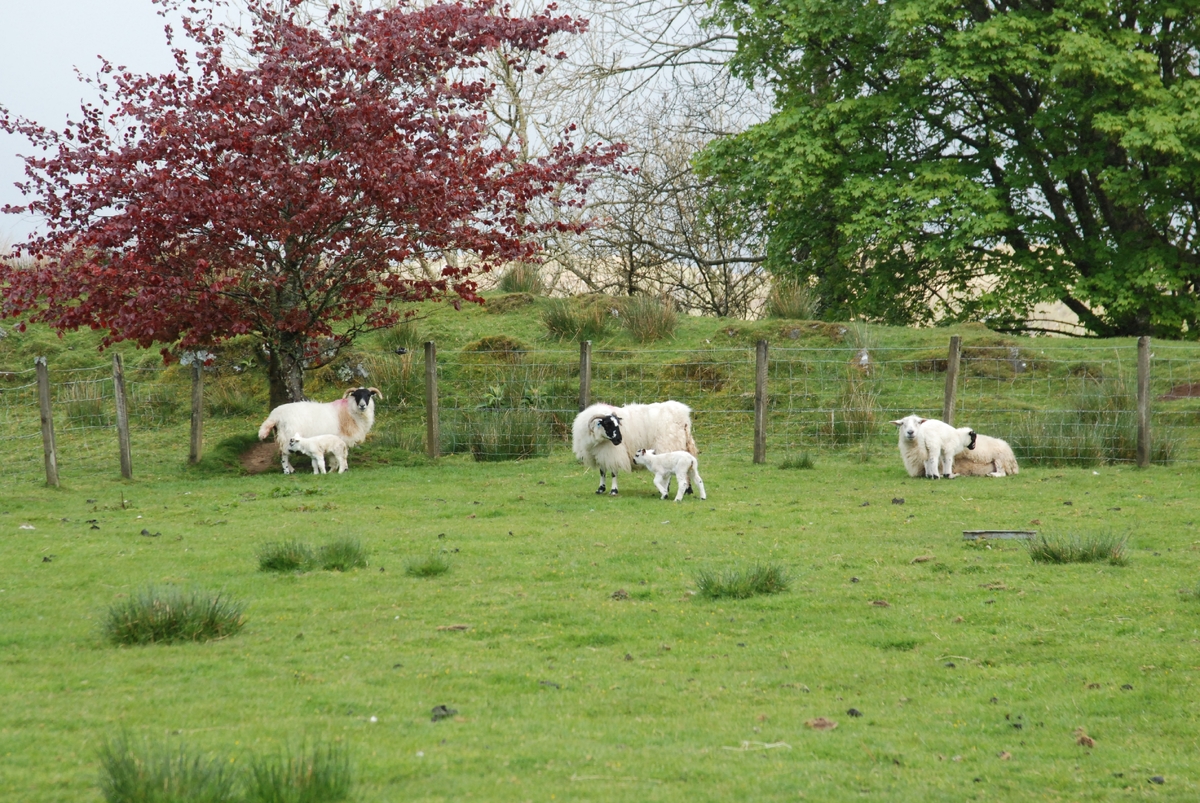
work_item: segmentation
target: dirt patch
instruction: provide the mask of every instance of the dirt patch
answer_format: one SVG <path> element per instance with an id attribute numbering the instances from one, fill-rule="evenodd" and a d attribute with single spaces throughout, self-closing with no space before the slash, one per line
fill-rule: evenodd
<path id="1" fill-rule="evenodd" d="M 259 474 L 271 470 L 279 468 L 279 449 L 274 441 L 267 441 L 254 444 L 240 455 L 239 462 L 243 470 L 249 474 Z"/>
<path id="2" fill-rule="evenodd" d="M 1188 383 L 1175 386 L 1166 393 L 1158 398 L 1158 400 L 1168 400 L 1200 397 L 1200 383 Z"/>

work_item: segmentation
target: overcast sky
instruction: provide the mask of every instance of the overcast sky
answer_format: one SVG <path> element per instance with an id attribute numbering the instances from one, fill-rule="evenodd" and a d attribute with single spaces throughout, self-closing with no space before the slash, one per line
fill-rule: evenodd
<path id="1" fill-rule="evenodd" d="M 0 19 L 4 21 L 5 35 L 0 51 L 0 103 L 13 112 L 59 130 L 68 116 L 77 119 L 81 98 L 95 99 L 88 87 L 77 80 L 75 66 L 86 74 L 94 74 L 98 66 L 97 54 L 137 72 L 163 73 L 174 67 L 163 33 L 164 20 L 151 0 L 0 0 Z M 0 133 L 0 205 L 23 202 L 13 183 L 23 177 L 23 165 L 16 154 L 32 155 L 36 152 L 24 139 Z M 37 225 L 37 220 L 26 216 L 0 215 L 0 242 L 22 241 Z"/>

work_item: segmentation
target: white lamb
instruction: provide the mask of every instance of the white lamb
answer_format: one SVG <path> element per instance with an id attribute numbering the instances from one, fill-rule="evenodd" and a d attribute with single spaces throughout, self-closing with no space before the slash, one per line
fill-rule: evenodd
<path id="1" fill-rule="evenodd" d="M 634 460 L 636 464 L 644 466 L 655 474 L 654 483 L 664 500 L 669 496 L 670 478 L 673 474 L 677 481 L 677 492 L 674 502 L 682 501 L 686 489 L 691 487 L 688 477 L 690 471 L 701 500 L 707 499 L 703 482 L 698 470 L 698 460 L 695 456 L 685 451 L 673 451 L 658 455 L 653 449 L 640 449 L 635 453 Z"/>
<path id="2" fill-rule="evenodd" d="M 347 471 L 347 456 L 348 448 L 345 442 L 341 437 L 334 435 L 320 435 L 309 438 L 295 435 L 288 440 L 288 451 L 308 455 L 312 460 L 314 474 L 322 474 L 327 473 L 325 458 L 325 453 L 332 453 L 336 459 L 339 474 Z"/>
<path id="3" fill-rule="evenodd" d="M 941 477 L 953 478 L 955 456 L 964 451 L 975 448 L 976 433 L 968 428 L 957 429 L 937 419 L 926 419 L 914 414 L 891 422 L 898 427 L 900 453 L 910 476 L 937 479 Z"/>
<path id="4" fill-rule="evenodd" d="M 620 408 L 605 404 L 594 404 L 579 413 L 573 422 L 573 452 L 586 466 L 599 469 L 601 482 L 596 494 L 603 494 L 606 489 L 606 472 L 611 473 L 612 483 L 611 495 L 618 495 L 617 472 L 629 472 L 634 468 L 633 457 L 638 449 L 653 449 L 659 452 L 685 451 L 695 456 L 698 451 L 694 439 L 689 407 L 675 400 L 645 404 L 630 404 Z"/>
<path id="5" fill-rule="evenodd" d="M 341 399 L 327 403 L 305 401 L 282 404 L 273 409 L 260 427 L 258 434 L 260 440 L 264 440 L 275 429 L 275 439 L 280 451 L 284 474 L 295 473 L 289 461 L 287 444 L 292 436 L 306 434 L 310 437 L 327 434 L 339 436 L 349 448 L 363 441 L 374 424 L 374 397 L 383 398 L 378 388 L 360 388 L 348 389 Z"/>
<path id="6" fill-rule="evenodd" d="M 1019 470 L 1015 455 L 1007 442 L 998 438 L 977 434 L 974 449 L 961 452 L 954 460 L 954 473 L 965 476 L 978 476 L 1001 477 L 1018 474 Z"/>

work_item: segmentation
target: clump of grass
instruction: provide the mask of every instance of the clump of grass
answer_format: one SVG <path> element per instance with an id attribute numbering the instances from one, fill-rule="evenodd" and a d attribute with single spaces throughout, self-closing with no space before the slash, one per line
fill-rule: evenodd
<path id="1" fill-rule="evenodd" d="M 308 544 L 294 540 L 280 542 L 273 542 L 265 545 L 258 552 L 259 571 L 290 572 L 308 571 L 316 565 L 315 555 L 312 549 Z"/>
<path id="2" fill-rule="evenodd" d="M 192 753 L 182 744 L 176 752 L 163 747 L 135 746 L 123 735 L 104 744 L 99 751 L 101 769 L 100 784 L 101 794 L 108 803 L 232 803 L 237 800 L 234 775 L 229 771 L 227 762 Z"/>
<path id="3" fill-rule="evenodd" d="M 813 288 L 805 284 L 786 279 L 774 281 L 767 302 L 767 317 L 800 320 L 815 320 L 820 312 L 820 297 Z"/>
<path id="4" fill-rule="evenodd" d="M 1119 566 L 1127 564 L 1127 538 L 1113 535 L 1102 535 L 1081 539 L 1076 536 L 1068 538 L 1048 538 L 1044 536 L 1026 541 L 1026 547 L 1033 562 L 1060 564 L 1073 563 L 1106 563 Z"/>
<path id="5" fill-rule="evenodd" d="M 496 288 L 503 293 L 524 293 L 535 296 L 539 296 L 545 294 L 545 285 L 538 266 L 522 262 L 518 262 L 509 267 L 500 278 Z"/>
<path id="6" fill-rule="evenodd" d="M 780 465 L 780 469 L 791 470 L 810 470 L 815 468 L 815 464 L 809 453 L 806 452 L 798 456 L 788 456 Z"/>
<path id="7" fill-rule="evenodd" d="M 341 538 L 321 547 L 317 556 L 317 563 L 323 570 L 344 572 L 356 568 L 364 568 L 368 565 L 367 556 L 367 551 L 358 540 L 350 538 Z"/>
<path id="8" fill-rule="evenodd" d="M 482 355 L 502 362 L 517 363 L 528 353 L 528 347 L 518 339 L 505 335 L 494 335 L 482 338 L 463 347 L 463 352 Z"/>
<path id="9" fill-rule="evenodd" d="M 159 589 L 152 586 L 111 607 L 104 626 L 105 637 L 115 645 L 138 645 L 156 643 L 194 642 L 221 639 L 238 633 L 245 624 L 241 605 L 220 592 L 214 593 L 195 590 L 185 592 L 174 588 Z"/>
<path id="10" fill-rule="evenodd" d="M 450 562 L 440 554 L 435 554 L 426 557 L 413 559 L 406 562 L 405 567 L 405 574 L 412 577 L 424 578 L 442 575 L 450 570 Z"/>
<path id="11" fill-rule="evenodd" d="M 781 593 L 789 589 L 790 579 L 785 570 L 775 565 L 757 564 L 745 570 L 731 570 L 722 572 L 700 571 L 695 576 L 698 592 L 701 596 L 711 599 L 731 598 L 736 599 L 743 599 L 758 595 Z"/>
<path id="12" fill-rule="evenodd" d="M 880 392 L 877 383 L 866 377 L 854 365 L 846 368 L 845 381 L 829 411 L 829 421 L 821 427 L 834 446 L 863 443 L 877 432 L 877 418 L 880 408 L 878 400 Z"/>
<path id="13" fill-rule="evenodd" d="M 250 382 L 243 376 L 218 377 L 215 381 L 207 382 L 204 389 L 204 402 L 209 415 L 226 417 L 243 416 L 251 416 L 261 413 L 266 406 L 263 399 L 256 394 Z"/>
<path id="14" fill-rule="evenodd" d="M 700 391 L 719 392 L 730 382 L 730 368 L 726 358 L 713 351 L 697 351 L 682 359 L 667 363 L 662 370 L 665 379 L 695 384 Z"/>
<path id="15" fill-rule="evenodd" d="M 68 420 L 73 424 L 85 426 L 112 426 L 115 421 L 115 408 L 111 402 L 111 394 L 106 395 L 102 382 L 92 381 L 74 381 L 63 383 L 58 393 L 57 403 L 65 405 Z"/>
<path id="16" fill-rule="evenodd" d="M 673 336 L 678 324 L 678 316 L 670 300 L 639 296 L 630 298 L 625 304 L 621 317 L 623 325 L 638 342 L 647 343 Z"/>
<path id="17" fill-rule="evenodd" d="M 561 340 L 600 340 L 608 334 L 609 323 L 612 317 L 611 313 L 598 304 L 581 305 L 568 299 L 550 299 L 543 312 L 542 319 L 550 335 Z"/>
<path id="18" fill-rule="evenodd" d="M 394 351 L 399 348 L 404 348 L 411 352 L 419 349 L 422 345 L 422 340 L 417 321 L 407 320 L 399 323 L 384 332 L 380 338 L 381 345 L 388 351 Z"/>
<path id="19" fill-rule="evenodd" d="M 353 784 L 351 768 L 347 750 L 337 745 L 319 745 L 299 755 L 280 755 L 256 758 L 251 762 L 244 803 L 335 803 L 349 798 Z"/>
<path id="20" fill-rule="evenodd" d="M 540 413 L 526 409 L 508 409 L 496 412 L 488 411 L 465 416 L 463 422 L 469 431 L 469 449 L 476 462 L 494 462 L 525 459 L 549 454 L 548 428 Z"/>

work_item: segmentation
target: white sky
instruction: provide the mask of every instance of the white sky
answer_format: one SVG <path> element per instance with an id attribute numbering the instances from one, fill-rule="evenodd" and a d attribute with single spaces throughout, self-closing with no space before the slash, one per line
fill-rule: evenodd
<path id="1" fill-rule="evenodd" d="M 81 99 L 95 100 L 90 87 L 79 82 L 73 69 L 78 66 L 84 74 L 94 74 L 99 65 L 96 55 L 103 55 L 115 64 L 125 66 L 138 73 L 165 73 L 174 67 L 163 33 L 164 21 L 151 0 L 0 0 L 0 14 L 5 34 L 0 50 L 0 102 L 12 112 L 60 130 L 68 116 L 78 119 Z M 23 178 L 24 165 L 16 154 L 34 155 L 38 154 L 25 139 L 0 133 L 0 205 L 23 202 L 13 183 Z M 0 214 L 0 244 L 23 240 L 39 223 L 32 217 Z"/>

